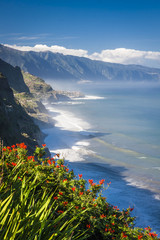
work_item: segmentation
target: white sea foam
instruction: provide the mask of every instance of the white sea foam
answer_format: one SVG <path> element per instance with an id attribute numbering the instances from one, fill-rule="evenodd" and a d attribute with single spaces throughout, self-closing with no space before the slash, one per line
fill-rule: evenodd
<path id="1" fill-rule="evenodd" d="M 77 131 L 80 132 L 80 131 L 84 132 L 90 128 L 90 124 L 81 119 L 77 117 L 73 114 L 72 113 L 67 111 L 61 110 L 51 107 L 47 107 L 47 109 L 51 112 L 57 113 L 57 115 L 53 117 L 53 121 L 54 120 L 56 121 L 55 126 L 61 128 L 63 130 Z"/>
<path id="2" fill-rule="evenodd" d="M 152 167 L 152 168 L 160 171 L 160 167 Z"/>
<path id="3" fill-rule="evenodd" d="M 155 185 L 152 185 L 152 179 L 150 179 L 150 183 L 147 178 L 146 180 L 146 182 L 144 178 L 138 178 L 137 176 L 135 177 L 125 177 L 125 179 L 127 183 L 127 185 L 133 186 L 141 189 L 145 189 L 149 190 L 154 193 L 156 192 L 158 193 L 153 195 L 156 200 L 160 200 L 160 194 L 158 194 L 159 191 L 157 190 L 158 189 L 153 186 Z"/>
<path id="4" fill-rule="evenodd" d="M 61 101 L 57 102 L 53 102 L 50 104 L 59 105 L 78 105 L 85 104 L 85 102 L 75 101 L 70 101 L 66 102 L 65 100 L 65 102 L 63 101 L 59 102 Z M 77 98 L 77 100 L 78 100 L 78 99 Z"/>
<path id="5" fill-rule="evenodd" d="M 156 194 L 155 196 L 154 194 L 154 197 L 156 200 L 160 200 L 160 194 Z"/>
<path id="6" fill-rule="evenodd" d="M 79 118 L 70 112 L 52 107 L 51 106 L 46 108 L 51 112 L 56 114 L 52 116 L 55 123 L 55 129 L 54 127 L 52 131 L 47 130 L 47 132 L 45 132 L 51 136 L 46 138 L 47 144 L 51 150 L 50 151 L 54 156 L 55 152 L 60 154 L 60 158 L 64 158 L 69 161 L 71 162 L 80 161 L 85 161 L 85 157 L 84 156 L 88 155 L 93 154 L 93 151 L 89 150 L 88 148 L 90 144 L 86 139 L 87 136 L 87 140 L 91 135 L 95 134 L 90 131 L 89 130 L 91 126 L 85 121 L 84 120 Z M 55 136 L 52 139 L 51 135 Z M 82 141 L 84 137 L 85 141 Z"/>
<path id="7" fill-rule="evenodd" d="M 95 96 L 89 95 L 85 95 L 87 96 L 80 98 L 82 97 L 78 98 L 72 98 L 72 100 L 93 100 L 106 99 L 106 97 Z"/>

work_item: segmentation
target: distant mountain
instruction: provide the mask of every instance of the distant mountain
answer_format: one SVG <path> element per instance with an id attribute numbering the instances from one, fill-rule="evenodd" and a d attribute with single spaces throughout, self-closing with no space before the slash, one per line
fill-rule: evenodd
<path id="1" fill-rule="evenodd" d="M 87 58 L 65 55 L 59 53 L 45 52 L 37 52 L 29 51 L 31 52 L 20 51 L 0 45 L 0 58 L 14 66 L 19 66 L 23 70 L 31 73 L 32 74 L 45 79 L 78 81 L 81 80 L 111 81 L 160 81 L 160 69 L 145 67 L 138 65 L 124 65 L 120 64 L 108 63 L 100 61 L 91 60 Z"/>

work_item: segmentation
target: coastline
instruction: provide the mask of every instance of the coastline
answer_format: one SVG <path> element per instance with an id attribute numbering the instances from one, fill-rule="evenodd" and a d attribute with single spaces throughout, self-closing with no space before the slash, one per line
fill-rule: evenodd
<path id="1" fill-rule="evenodd" d="M 52 118 L 54 122 L 54 128 L 43 129 L 46 135 L 45 142 L 51 153 L 51 154 L 55 155 L 55 153 L 61 153 L 60 157 L 65 159 L 68 165 L 73 169 L 76 174 L 83 172 L 85 179 L 94 178 L 98 181 L 104 174 L 104 178 L 108 173 L 108 177 L 112 178 L 113 185 L 108 190 L 104 192 L 104 196 L 107 196 L 107 198 L 111 204 L 119 204 L 121 209 L 128 207 L 129 204 L 135 207 L 135 214 L 137 218 L 137 226 L 141 225 L 145 227 L 151 222 L 153 222 L 151 226 L 157 233 L 160 232 L 156 222 L 151 217 L 151 211 L 148 216 L 144 211 L 146 210 L 157 201 L 158 205 L 159 200 L 153 199 L 153 194 L 148 190 L 143 188 L 138 188 L 138 186 L 133 186 L 128 183 L 123 176 L 119 174 L 121 171 L 121 167 L 117 167 L 109 165 L 106 163 L 99 163 L 87 161 L 87 157 L 89 154 L 94 155 L 93 151 L 89 149 L 90 144 L 89 141 L 92 138 L 96 136 L 97 132 L 90 132 L 90 125 L 77 117 L 76 117 L 70 112 L 62 110 L 60 107 L 61 104 L 55 104 L 54 107 L 49 106 L 50 113 Z M 150 203 L 145 203 L 146 206 L 144 207 L 143 201 L 145 201 L 147 195 Z M 72 118 L 77 124 L 68 124 Z M 132 193 L 136 196 L 134 200 Z M 117 193 L 119 199 L 117 202 Z M 157 209 L 153 206 L 154 211 Z M 120 183 L 121 187 L 117 185 Z M 137 193 L 138 191 L 139 197 L 138 197 Z M 122 197 L 122 193 L 124 194 Z"/>

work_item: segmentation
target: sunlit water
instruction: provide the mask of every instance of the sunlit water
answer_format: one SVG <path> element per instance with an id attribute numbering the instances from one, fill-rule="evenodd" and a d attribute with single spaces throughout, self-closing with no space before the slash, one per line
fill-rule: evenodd
<path id="1" fill-rule="evenodd" d="M 80 87 L 87 97 L 67 102 L 51 103 L 48 107 L 52 115 L 56 125 L 53 129 L 45 130 L 48 134 L 46 142 L 51 151 L 61 153 L 61 157 L 65 158 L 68 165 L 74 170 L 76 174 L 81 173 L 85 179 L 93 179 L 97 184 L 100 179 L 105 179 L 106 183 L 111 181 L 111 185 L 104 193 L 110 203 L 118 205 L 120 209 L 126 208 L 130 206 L 134 208 L 133 215 L 137 217 L 137 225 L 142 227 L 151 226 L 155 230 L 160 232 L 160 139 L 160 88 L 144 87 L 145 86 L 130 88 L 109 87 L 106 85 L 86 85 Z"/>

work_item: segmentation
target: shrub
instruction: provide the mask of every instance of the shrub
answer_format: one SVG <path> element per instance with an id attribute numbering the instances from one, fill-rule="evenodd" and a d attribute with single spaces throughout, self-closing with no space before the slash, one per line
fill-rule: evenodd
<path id="1" fill-rule="evenodd" d="M 95 240 L 112 239 L 124 239 L 128 240 L 137 239 L 158 239 L 157 234 L 151 231 L 150 227 L 143 229 L 134 227 L 134 217 L 131 217 L 130 212 L 134 209 L 130 208 L 120 211 L 117 206 L 111 206 L 102 195 L 105 180 L 103 178 L 97 185 L 91 178 L 88 183 L 83 179 L 81 174 L 76 177 L 73 171 L 69 171 L 68 167 L 64 164 L 64 160 L 59 158 L 58 154 L 51 158 L 45 158 L 45 145 L 36 148 L 33 156 L 28 156 L 27 146 L 23 143 L 7 147 L 3 147 L 0 158 L 0 239 L 12 240 L 17 239 L 32 240 L 41 239 L 50 240 L 54 239 L 58 240 L 81 239 Z M 108 188 L 110 183 L 106 184 Z"/>

